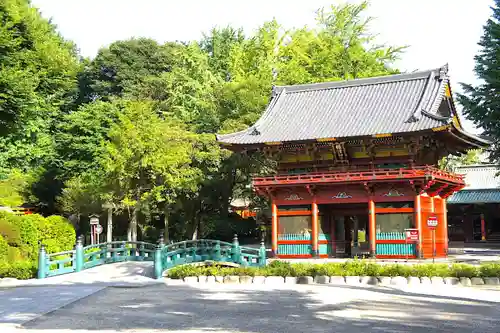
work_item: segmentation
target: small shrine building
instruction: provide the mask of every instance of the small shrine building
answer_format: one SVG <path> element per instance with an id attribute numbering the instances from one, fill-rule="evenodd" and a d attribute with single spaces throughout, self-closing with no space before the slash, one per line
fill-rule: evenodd
<path id="1" fill-rule="evenodd" d="M 257 193 L 270 199 L 272 208 L 272 252 L 279 258 L 339 257 L 350 256 L 375 256 L 379 258 L 397 258 L 442 257 L 447 255 L 448 243 L 446 205 L 446 198 L 465 186 L 463 176 L 438 169 L 437 164 L 442 157 L 488 146 L 490 141 L 464 131 L 454 105 L 448 74 L 449 68 L 445 67 L 413 73 L 354 80 L 274 87 L 269 104 L 259 120 L 248 129 L 239 132 L 217 136 L 218 141 L 228 149 L 243 154 L 261 153 L 277 161 L 277 170 L 275 174 L 253 178 L 252 186 Z M 409 243 L 406 237 L 408 228 L 418 232 L 418 240 Z M 432 232 L 426 221 L 437 219 L 437 225 Z"/>

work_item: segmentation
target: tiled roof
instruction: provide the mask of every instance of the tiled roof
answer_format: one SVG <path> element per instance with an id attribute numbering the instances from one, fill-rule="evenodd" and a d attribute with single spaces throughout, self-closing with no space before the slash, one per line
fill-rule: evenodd
<path id="1" fill-rule="evenodd" d="M 455 168 L 454 172 L 458 174 L 464 174 L 466 186 L 463 190 L 455 193 L 447 199 L 448 204 L 464 204 L 487 203 L 500 203 L 500 177 L 496 175 L 500 170 L 500 166 L 496 165 L 474 165 L 470 166 L 464 166 Z"/>
<path id="2" fill-rule="evenodd" d="M 490 165 L 480 165 L 464 166 L 455 168 L 454 172 L 458 174 L 464 174 L 466 186 L 463 190 L 475 190 L 496 189 L 500 191 L 500 177 L 496 174 L 500 172 L 500 166 L 494 165 L 488 164 Z"/>
<path id="3" fill-rule="evenodd" d="M 500 189 L 495 190 L 491 189 L 489 190 L 462 190 L 454 194 L 448 198 L 447 203 L 450 204 L 466 204 L 489 203 L 500 203 Z"/>
<path id="4" fill-rule="evenodd" d="M 450 118 L 439 114 L 438 109 L 445 94 L 445 90 L 448 83 L 447 66 L 441 68 L 408 74 L 402 74 L 371 78 L 313 84 L 275 87 L 268 107 L 259 120 L 251 127 L 243 131 L 217 136 L 218 141 L 231 144 L 250 144 L 272 142 L 302 141 L 320 139 L 365 136 L 392 133 L 405 133 L 431 129 L 450 123 Z"/>

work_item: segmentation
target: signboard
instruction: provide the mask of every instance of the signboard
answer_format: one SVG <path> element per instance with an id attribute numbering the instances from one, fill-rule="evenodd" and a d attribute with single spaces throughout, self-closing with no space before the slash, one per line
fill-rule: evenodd
<path id="1" fill-rule="evenodd" d="M 95 231 L 97 234 L 101 234 L 103 231 L 103 227 L 99 224 L 98 223 L 95 227 Z"/>
<path id="2" fill-rule="evenodd" d="M 438 225 L 438 220 L 436 216 L 429 216 L 427 220 L 427 226 L 432 229 L 435 229 Z"/>
<path id="3" fill-rule="evenodd" d="M 419 240 L 419 236 L 418 229 L 405 229 L 406 237 L 406 241 L 407 243 L 411 243 L 418 242 Z"/>
<path id="4" fill-rule="evenodd" d="M 94 216 L 93 215 L 90 219 L 90 225 L 95 225 L 99 224 L 99 218 Z"/>

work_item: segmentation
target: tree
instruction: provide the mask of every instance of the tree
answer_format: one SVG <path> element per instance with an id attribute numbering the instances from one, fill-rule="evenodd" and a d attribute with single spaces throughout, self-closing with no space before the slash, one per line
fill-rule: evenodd
<path id="1" fill-rule="evenodd" d="M 175 66 L 176 61 L 175 53 L 178 48 L 183 48 L 183 44 L 173 43 L 168 43 L 162 46 L 152 39 L 142 38 L 134 38 L 127 40 L 114 42 L 108 47 L 101 49 L 96 57 L 86 65 L 85 69 L 81 74 L 79 80 L 80 90 L 79 103 L 85 103 L 97 100 L 109 101 L 112 97 L 121 97 L 128 92 L 132 92 L 132 88 L 140 84 L 143 78 L 151 76 L 158 76 L 163 73 L 171 71 Z"/>
<path id="2" fill-rule="evenodd" d="M 5 0 L 0 3 L 0 15 L 2 22 L 0 29 L 0 44 L 2 45 L 0 55 L 0 147 L 0 173 L 7 174 L 12 167 L 25 171 L 32 167 L 43 166 L 46 161 L 53 157 L 53 143 L 50 131 L 53 124 L 60 114 L 62 109 L 71 102 L 76 85 L 76 75 L 80 68 L 74 45 L 64 39 L 55 31 L 55 27 L 40 16 L 39 12 L 26 0 Z"/>
<path id="3" fill-rule="evenodd" d="M 458 156 L 451 155 L 440 160 L 438 164 L 439 168 L 444 170 L 453 171 L 456 167 L 470 165 L 479 164 L 481 161 L 481 155 L 482 151 L 479 149 L 475 150 L 470 150 L 465 154 Z"/>
<path id="4" fill-rule="evenodd" d="M 476 63 L 474 71 L 481 82 L 475 86 L 462 83 L 464 94 L 458 94 L 458 100 L 463 106 L 464 115 L 476 125 L 484 130 L 484 134 L 492 138 L 497 142 L 500 137 L 500 29 L 500 0 L 495 0 L 492 9 L 493 13 L 486 23 L 483 30 L 483 35 L 480 40 L 479 44 L 481 48 L 478 54 L 474 58 Z M 500 147 L 495 143 L 490 155 L 490 158 L 497 161 L 500 159 Z"/>

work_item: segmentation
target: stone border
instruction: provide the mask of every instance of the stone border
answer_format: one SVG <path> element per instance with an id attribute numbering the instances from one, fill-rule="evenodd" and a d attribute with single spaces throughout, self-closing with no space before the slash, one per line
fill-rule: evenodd
<path id="1" fill-rule="evenodd" d="M 476 277 L 470 278 L 444 277 L 405 277 L 401 276 L 391 277 L 379 276 L 381 277 L 365 276 L 304 276 L 296 277 L 266 276 L 202 276 L 191 276 L 179 281 L 189 284 L 219 283 L 230 284 L 267 284 L 271 285 L 292 284 L 328 284 L 358 286 L 410 286 L 423 285 L 446 286 L 458 286 L 465 287 L 485 285 L 496 286 L 500 286 L 500 279 L 496 277 L 492 277 L 480 278 Z"/>

